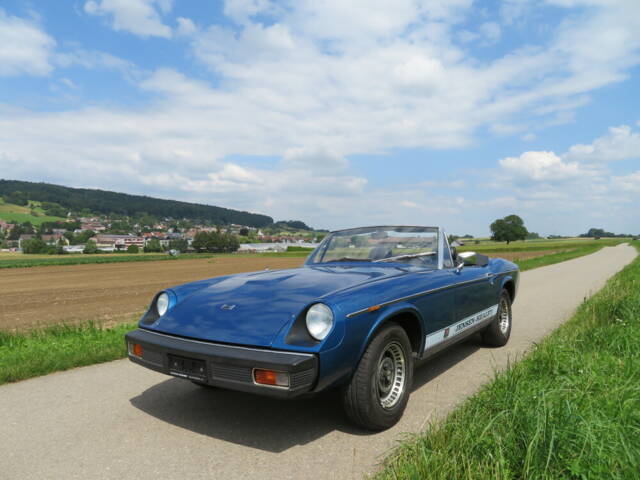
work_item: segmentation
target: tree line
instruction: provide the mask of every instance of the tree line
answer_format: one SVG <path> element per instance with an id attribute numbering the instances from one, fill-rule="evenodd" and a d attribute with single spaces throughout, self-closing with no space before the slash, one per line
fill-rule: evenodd
<path id="1" fill-rule="evenodd" d="M 146 196 L 136 195 L 93 189 L 73 188 L 45 183 L 39 183 L 0 179 L 0 193 L 4 198 L 6 202 L 26 206 L 29 200 L 58 204 L 65 211 L 74 211 L 79 212 L 85 209 L 97 213 L 107 215 L 116 214 L 135 216 L 142 212 L 163 218 L 167 217 L 179 219 L 184 218 L 204 221 L 216 224 L 239 224 L 259 228 L 273 224 L 273 218 L 265 215 L 201 204 L 154 198 Z"/>

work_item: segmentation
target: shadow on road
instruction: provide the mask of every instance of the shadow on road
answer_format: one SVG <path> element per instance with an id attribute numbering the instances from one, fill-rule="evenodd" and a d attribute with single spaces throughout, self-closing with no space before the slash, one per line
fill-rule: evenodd
<path id="1" fill-rule="evenodd" d="M 307 444 L 335 430 L 355 435 L 372 435 L 376 433 L 360 429 L 351 424 L 341 409 L 339 391 L 325 392 L 314 397 L 296 400 L 281 400 L 245 393 L 197 386 L 183 379 L 171 378 L 153 386 L 129 401 L 133 406 L 158 419 L 202 435 L 245 446 L 275 453 L 282 452 L 295 446 Z M 415 371 L 413 391 L 427 386 L 431 381 L 478 349 L 478 342 L 473 338 L 430 360 Z"/>

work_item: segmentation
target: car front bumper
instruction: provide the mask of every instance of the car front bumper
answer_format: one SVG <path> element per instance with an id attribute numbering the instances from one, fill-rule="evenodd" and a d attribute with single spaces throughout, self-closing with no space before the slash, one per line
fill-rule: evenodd
<path id="1" fill-rule="evenodd" d="M 125 334 L 130 360 L 153 370 L 170 375 L 188 379 L 213 386 L 283 398 L 294 397 L 311 391 L 316 381 L 318 373 L 318 359 L 316 355 L 304 353 L 254 348 L 212 343 L 173 336 L 142 329 L 138 329 Z M 257 384 L 254 380 L 254 369 L 263 369 L 289 373 L 289 386 L 285 387 Z M 142 347 L 142 357 L 135 355 L 132 350 L 135 343 Z"/>

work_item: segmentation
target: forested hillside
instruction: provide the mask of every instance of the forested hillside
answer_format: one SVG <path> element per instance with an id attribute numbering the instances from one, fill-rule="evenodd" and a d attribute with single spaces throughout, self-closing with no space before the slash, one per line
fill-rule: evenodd
<path id="1" fill-rule="evenodd" d="M 51 184 L 0 179 L 0 196 L 10 196 L 16 200 L 25 199 L 43 202 L 54 202 L 70 210 L 79 212 L 86 208 L 92 212 L 106 215 L 113 214 L 121 214 L 131 216 L 146 213 L 160 218 L 169 217 L 179 219 L 183 218 L 207 221 L 219 224 L 238 224 L 256 227 L 263 227 L 273 223 L 273 219 L 269 216 L 207 205 L 170 200 L 92 189 L 73 188 Z"/>

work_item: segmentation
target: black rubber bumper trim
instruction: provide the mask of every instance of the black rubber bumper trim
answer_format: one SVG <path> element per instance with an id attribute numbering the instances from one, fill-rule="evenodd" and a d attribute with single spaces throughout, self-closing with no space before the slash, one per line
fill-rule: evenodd
<path id="1" fill-rule="evenodd" d="M 311 391 L 317 379 L 318 367 L 318 357 L 312 354 L 253 348 L 205 342 L 157 333 L 142 329 L 138 329 L 125 334 L 126 341 L 140 344 L 143 349 L 143 359 L 129 354 L 129 360 L 161 373 L 173 375 L 169 368 L 169 355 L 173 355 L 205 361 L 207 372 L 206 383 L 219 387 L 278 397 L 293 397 Z M 261 368 L 289 372 L 291 385 L 287 388 L 258 385 L 253 382 L 253 368 Z"/>

